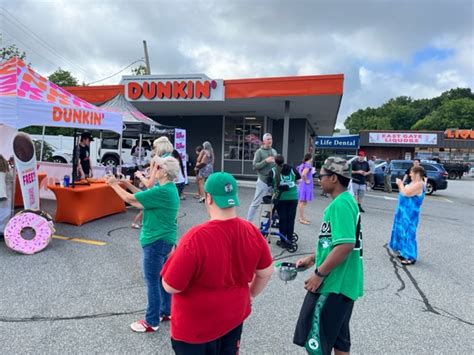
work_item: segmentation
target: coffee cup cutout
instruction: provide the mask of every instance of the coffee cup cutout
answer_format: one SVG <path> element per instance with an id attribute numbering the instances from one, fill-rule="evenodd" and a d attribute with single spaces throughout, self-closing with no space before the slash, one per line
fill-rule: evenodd
<path id="1" fill-rule="evenodd" d="M 13 141 L 13 148 L 15 156 L 21 161 L 25 163 L 31 161 L 34 155 L 35 149 L 32 141 L 30 137 L 26 134 L 22 133 L 18 133 L 15 137 Z"/>

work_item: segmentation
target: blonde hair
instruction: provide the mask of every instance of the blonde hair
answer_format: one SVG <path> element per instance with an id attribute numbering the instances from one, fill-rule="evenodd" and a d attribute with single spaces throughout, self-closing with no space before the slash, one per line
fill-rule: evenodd
<path id="1" fill-rule="evenodd" d="M 173 146 L 167 137 L 163 136 L 158 138 L 153 142 L 154 151 L 157 157 L 159 157 L 165 154 L 171 154 L 174 149 Z"/>
<path id="2" fill-rule="evenodd" d="M 4 156 L 0 154 L 0 172 L 4 172 L 5 173 L 9 171 L 9 166 L 8 162 L 4 157 Z"/>
<path id="3" fill-rule="evenodd" d="M 180 168 L 178 160 L 173 157 L 169 156 L 170 157 L 160 158 L 156 158 L 156 163 L 159 167 L 162 171 L 163 170 L 170 181 L 174 181 L 178 178 L 179 174 Z"/>
<path id="4" fill-rule="evenodd" d="M 213 163 L 214 161 L 214 152 L 211 143 L 207 141 L 206 140 L 203 144 L 203 150 L 207 151 L 209 156 L 210 163 Z"/>

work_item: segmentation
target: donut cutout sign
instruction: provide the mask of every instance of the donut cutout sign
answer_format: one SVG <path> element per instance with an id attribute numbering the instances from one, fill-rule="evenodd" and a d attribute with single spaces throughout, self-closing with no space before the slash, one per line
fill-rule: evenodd
<path id="1" fill-rule="evenodd" d="M 34 254 L 46 248 L 50 241 L 55 230 L 51 218 L 47 213 L 40 211 L 33 211 L 25 210 L 14 216 L 8 223 L 4 231 L 5 242 L 8 247 L 16 252 L 29 255 Z"/>

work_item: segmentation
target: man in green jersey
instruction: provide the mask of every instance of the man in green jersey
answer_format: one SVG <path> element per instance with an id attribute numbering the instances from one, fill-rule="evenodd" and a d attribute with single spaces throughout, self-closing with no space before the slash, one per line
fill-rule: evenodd
<path id="1" fill-rule="evenodd" d="M 347 190 L 351 175 L 350 166 L 345 159 L 330 156 L 325 162 L 320 172 L 320 184 L 323 191 L 331 195 L 332 201 L 325 210 L 315 254 L 297 261 L 297 267 L 309 267 L 316 265 L 314 272 L 305 282 L 305 288 L 308 292 L 303 303 L 294 335 L 294 343 L 305 347 L 309 354 L 330 354 L 333 348 L 336 355 L 349 354 L 351 344 L 350 340 L 349 323 L 354 303 L 363 293 L 362 235 L 361 234 L 359 209 L 354 198 Z"/>

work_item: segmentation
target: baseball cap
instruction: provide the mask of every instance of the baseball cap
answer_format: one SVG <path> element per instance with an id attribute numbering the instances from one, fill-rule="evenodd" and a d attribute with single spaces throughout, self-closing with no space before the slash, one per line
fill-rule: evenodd
<path id="1" fill-rule="evenodd" d="M 359 150 L 358 155 L 359 156 L 365 157 L 366 155 L 365 151 L 363 150 Z"/>
<path id="2" fill-rule="evenodd" d="M 234 177 L 230 174 L 223 172 L 217 172 L 212 174 L 208 177 L 204 187 L 205 191 L 211 195 L 218 207 L 223 209 L 238 206 L 240 205 L 237 195 L 238 190 L 236 181 Z"/>
<path id="3" fill-rule="evenodd" d="M 338 157 L 328 157 L 325 161 L 322 167 L 323 167 L 326 171 L 334 173 L 347 178 L 350 179 L 352 178 L 352 170 L 350 165 L 345 159 Z"/>
<path id="4" fill-rule="evenodd" d="M 90 141 L 92 141 L 95 139 L 93 138 L 91 133 L 86 131 L 86 132 L 81 133 L 81 139 L 90 139 Z"/>

